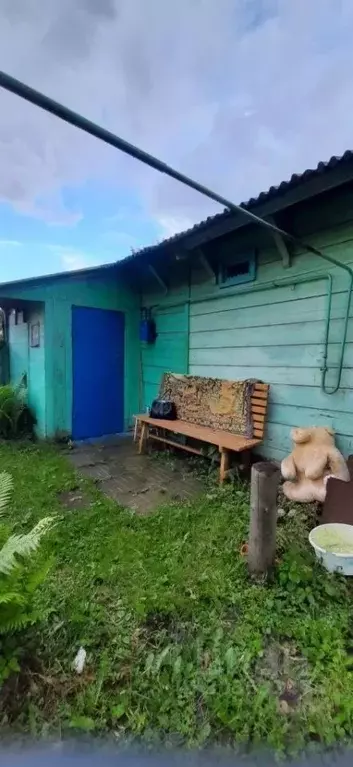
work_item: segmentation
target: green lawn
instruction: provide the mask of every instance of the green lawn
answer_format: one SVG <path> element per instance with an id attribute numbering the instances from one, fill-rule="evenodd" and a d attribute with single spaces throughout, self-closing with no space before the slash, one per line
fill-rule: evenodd
<path id="1" fill-rule="evenodd" d="M 102 496 L 92 484 L 79 480 L 63 456 L 53 448 L 0 446 L 0 469 L 10 471 L 15 479 L 15 495 L 7 516 L 17 531 L 29 529 L 40 517 L 57 512 L 58 525 L 47 537 L 38 557 L 54 557 L 49 576 L 37 595 L 41 608 L 49 610 L 47 620 L 20 640 L 24 648 L 22 673 L 9 694 L 6 685 L 0 697 L 2 728 L 28 729 L 33 735 L 57 734 L 71 728 L 104 731 L 199 745 L 208 742 L 266 742 L 278 749 L 301 747 L 310 740 L 328 743 L 353 737 L 353 676 L 350 669 L 352 588 L 347 580 L 330 577 L 315 562 L 306 539 L 310 521 L 301 510 L 280 522 L 278 532 L 278 564 L 273 583 L 258 585 L 248 580 L 246 564 L 238 551 L 247 537 L 248 497 L 246 488 L 211 489 L 204 498 L 192 504 L 169 505 L 148 517 L 137 517 Z M 65 509 L 60 502 L 60 492 L 76 488 L 78 481 L 88 501 L 83 509 Z M 71 670 L 72 661 L 81 644 L 87 649 L 88 661 L 82 678 Z"/>

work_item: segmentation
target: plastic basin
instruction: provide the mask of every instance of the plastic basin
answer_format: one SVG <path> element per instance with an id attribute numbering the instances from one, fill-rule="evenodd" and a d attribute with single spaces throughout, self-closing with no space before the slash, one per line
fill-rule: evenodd
<path id="1" fill-rule="evenodd" d="M 321 561 L 326 570 L 330 572 L 338 572 L 346 576 L 353 576 L 353 526 L 341 523 L 328 523 L 316 527 L 309 533 L 309 542 L 314 549 L 317 559 Z M 330 533 L 332 537 L 332 545 L 326 544 L 330 550 L 325 549 L 323 543 L 320 539 L 323 535 L 327 539 Z M 338 547 L 339 553 L 334 550 L 335 540 L 339 541 Z M 347 544 L 348 551 L 344 553 L 344 544 Z"/>

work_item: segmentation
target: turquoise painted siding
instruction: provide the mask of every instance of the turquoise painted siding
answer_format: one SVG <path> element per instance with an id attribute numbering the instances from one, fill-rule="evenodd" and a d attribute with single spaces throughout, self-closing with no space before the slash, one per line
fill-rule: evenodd
<path id="1" fill-rule="evenodd" d="M 28 376 L 29 359 L 28 344 L 28 326 L 27 322 L 22 322 L 18 324 L 15 324 L 15 318 L 11 314 L 9 326 L 9 348 L 10 382 L 14 385 L 19 385 L 24 375 Z"/>
<path id="2" fill-rule="evenodd" d="M 350 306 L 350 316 L 341 387 L 336 394 L 328 395 L 321 391 L 327 287 L 326 272 L 333 276 L 333 294 L 329 340 L 327 385 L 334 386 L 337 379 L 340 347 L 347 296 L 348 276 L 342 269 L 332 267 L 318 257 L 297 251 L 293 254 L 291 268 L 284 269 L 278 253 L 270 239 L 256 230 L 233 234 L 234 253 L 255 245 L 258 251 L 257 276 L 250 293 L 248 288 L 219 288 L 194 256 L 190 279 L 175 289 L 171 280 L 169 295 L 165 297 L 147 292 L 143 298 L 145 304 L 166 306 L 184 295 L 190 306 L 189 327 L 189 353 L 187 370 L 191 373 L 232 379 L 259 378 L 271 385 L 267 431 L 262 453 L 272 459 L 281 459 L 290 449 L 289 429 L 296 425 L 332 425 L 338 434 L 337 443 L 346 456 L 353 452 L 353 300 Z M 353 218 L 352 213 L 353 191 L 336 193 L 336 202 L 321 200 L 291 212 L 291 229 L 332 256 L 353 267 Z M 274 287 L 272 282 L 284 279 L 293 280 L 306 274 L 305 284 Z M 313 280 L 319 273 L 323 276 L 319 281 Z M 212 244 L 216 256 L 217 241 Z"/>
<path id="3" fill-rule="evenodd" d="M 45 355 L 44 332 L 44 307 L 38 307 L 34 306 L 33 310 L 27 311 L 25 315 L 26 321 L 15 324 L 13 315 L 10 316 L 9 333 L 10 380 L 12 384 L 17 385 L 21 382 L 23 376 L 27 376 L 27 395 L 28 403 L 35 413 L 37 421 L 36 430 L 37 435 L 43 438 L 46 434 L 46 413 L 45 404 L 46 400 L 45 383 Z M 40 346 L 31 348 L 30 343 L 30 330 L 32 325 L 38 322 L 40 326 Z"/>
<path id="4" fill-rule="evenodd" d="M 53 436 L 58 432 L 70 433 L 72 412 L 72 343 L 71 338 L 72 316 L 72 306 L 77 305 L 105 309 L 119 310 L 125 313 L 125 379 L 124 383 L 125 409 L 125 427 L 131 426 L 133 414 L 138 410 L 139 392 L 139 348 L 138 339 L 139 317 L 139 297 L 126 285 L 113 274 L 103 274 L 98 272 L 87 276 L 68 275 L 45 282 L 14 285 L 7 289 L 3 288 L 1 294 L 7 298 L 38 302 L 43 301 L 45 305 L 45 392 L 46 436 Z M 99 349 L 92 348 L 92 364 L 99 364 Z"/>
<path id="5" fill-rule="evenodd" d="M 116 275 L 98 273 L 88 276 L 70 276 L 46 282 L 15 286 L 1 294 L 9 298 L 44 303 L 45 356 L 34 358 L 34 379 L 45 366 L 45 394 L 40 394 L 39 410 L 44 406 L 47 436 L 71 430 L 72 382 L 71 316 L 73 305 L 120 310 L 125 313 L 125 426 L 130 425 L 135 412 L 148 406 L 157 393 L 162 374 L 167 370 L 236 379 L 252 377 L 262 379 L 271 385 L 267 430 L 262 452 L 270 458 L 281 459 L 290 448 L 289 430 L 293 425 L 330 424 L 336 429 L 339 445 L 345 455 L 353 453 L 353 304 L 351 300 L 349 325 L 340 390 L 332 396 L 321 391 L 328 272 L 333 277 L 333 294 L 329 340 L 327 385 L 336 384 L 349 277 L 341 269 L 332 267 L 318 257 L 298 251 L 292 253 L 291 268 L 284 269 L 277 250 L 268 235 L 250 228 L 234 233 L 230 249 L 240 253 L 256 247 L 258 253 L 256 279 L 252 285 L 220 288 L 201 264 L 195 252 L 188 262 L 181 253 L 174 263 L 161 259 L 159 274 L 170 287 L 165 296 L 151 275 L 146 277 L 142 299 Z M 286 213 L 288 228 L 342 262 L 353 266 L 353 190 L 346 187 L 334 195 L 297 206 Z M 139 344 L 140 305 L 151 307 L 157 326 L 158 337 L 154 346 Z M 13 369 L 23 372 L 20 334 L 13 347 Z M 205 248 L 212 264 L 216 265 L 218 248 L 224 247 L 215 241 Z M 99 364 L 99 349 L 92 349 L 93 364 Z M 294 284 L 297 278 L 305 276 L 305 283 Z M 292 284 L 280 285 L 283 278 Z"/>
<path id="6" fill-rule="evenodd" d="M 189 307 L 184 303 L 177 306 L 158 309 L 154 314 L 157 332 L 157 341 L 153 344 L 141 344 L 142 378 L 142 410 L 145 411 L 150 405 L 153 399 L 157 396 L 163 372 L 170 371 L 181 373 L 186 371 L 188 366 L 188 325 Z"/>
<path id="7" fill-rule="evenodd" d="M 29 340 L 32 325 L 39 323 L 40 335 L 40 343 L 39 347 L 31 347 L 29 343 L 28 388 L 28 401 L 33 410 L 36 415 L 37 421 L 36 432 L 39 437 L 46 437 L 46 398 L 45 375 L 45 334 L 44 307 L 30 312 L 28 318 L 28 326 Z"/>

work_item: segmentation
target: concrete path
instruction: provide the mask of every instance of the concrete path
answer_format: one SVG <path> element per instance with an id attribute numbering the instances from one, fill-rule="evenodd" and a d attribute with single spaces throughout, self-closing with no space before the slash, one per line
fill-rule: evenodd
<path id="1" fill-rule="evenodd" d="M 87 444 L 74 447 L 68 454 L 69 459 L 81 474 L 95 480 L 102 491 L 120 505 L 133 509 L 136 513 L 145 514 L 153 510 L 162 504 L 175 500 L 188 500 L 203 492 L 203 483 L 191 474 L 182 458 L 171 456 L 166 460 L 148 455 L 139 456 L 131 437 L 121 437 L 108 444 Z"/>

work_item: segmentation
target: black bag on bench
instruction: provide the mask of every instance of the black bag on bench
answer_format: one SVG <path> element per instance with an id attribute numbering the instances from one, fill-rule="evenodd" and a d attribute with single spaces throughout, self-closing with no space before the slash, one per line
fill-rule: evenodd
<path id="1" fill-rule="evenodd" d="M 152 418 L 164 420 L 177 420 L 176 406 L 172 401 L 164 399 L 155 399 L 152 403 L 150 410 L 150 417 Z"/>

